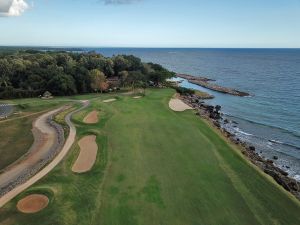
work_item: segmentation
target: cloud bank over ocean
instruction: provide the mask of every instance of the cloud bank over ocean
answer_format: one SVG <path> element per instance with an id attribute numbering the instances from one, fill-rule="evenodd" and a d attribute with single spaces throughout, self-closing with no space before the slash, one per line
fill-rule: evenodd
<path id="1" fill-rule="evenodd" d="M 15 16 L 19 16 L 26 11 L 29 7 L 28 3 L 24 0 L 1 0 L 0 3 L 0 16 L 4 17 Z"/>

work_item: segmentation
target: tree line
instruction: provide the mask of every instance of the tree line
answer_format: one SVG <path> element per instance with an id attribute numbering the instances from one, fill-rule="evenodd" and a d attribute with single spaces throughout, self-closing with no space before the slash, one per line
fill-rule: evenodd
<path id="1" fill-rule="evenodd" d="M 120 86 L 141 87 L 145 87 L 149 85 L 156 85 L 175 75 L 174 73 L 167 70 L 160 65 L 151 63 L 143 63 L 140 58 L 130 55 L 119 55 L 111 57 L 105 57 L 94 52 L 84 53 L 49 51 L 45 52 L 34 50 L 23 50 L 12 53 L 0 55 L 0 98 L 12 98 L 35 97 L 41 95 L 43 92 L 48 91 L 55 95 L 60 95 L 58 96 L 89 93 L 94 92 L 102 92 L 108 89 L 110 84 L 106 81 L 113 77 L 119 81 Z"/>

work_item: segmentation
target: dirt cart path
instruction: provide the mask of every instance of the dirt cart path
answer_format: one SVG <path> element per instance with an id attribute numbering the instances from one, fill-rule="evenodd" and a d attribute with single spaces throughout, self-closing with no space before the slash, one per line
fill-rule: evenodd
<path id="1" fill-rule="evenodd" d="M 76 134 L 76 129 L 71 120 L 72 115 L 85 108 L 89 105 L 89 101 L 80 101 L 83 105 L 81 108 L 68 114 L 65 119 L 66 122 L 70 128 L 69 136 L 61 148 L 59 147 L 61 136 L 59 128 L 50 123 L 49 120 L 55 113 L 59 112 L 62 108 L 57 109 L 47 113 L 38 118 L 34 123 L 33 130 L 35 140 L 29 152 L 29 155 L 22 161 L 0 175 L 0 190 L 8 189 L 0 198 L 0 208 L 20 193 L 32 185 L 46 175 L 57 165 L 58 165 L 68 152 L 75 140 Z M 41 169 L 39 167 L 40 163 L 47 159 L 47 157 L 51 157 L 54 148 L 57 148 L 61 149 L 55 156 L 53 160 Z M 39 172 L 35 173 L 33 168 L 39 168 Z"/>

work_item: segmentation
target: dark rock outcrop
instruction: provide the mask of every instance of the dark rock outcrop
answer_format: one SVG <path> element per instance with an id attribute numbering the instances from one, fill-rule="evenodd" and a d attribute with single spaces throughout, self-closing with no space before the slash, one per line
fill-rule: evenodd
<path id="1" fill-rule="evenodd" d="M 223 93 L 232 95 L 244 97 L 245 96 L 249 96 L 250 94 L 245 92 L 230 88 L 223 87 L 215 84 L 209 83 L 209 81 L 214 81 L 208 78 L 192 76 L 193 75 L 182 74 L 178 74 L 175 76 L 186 79 L 191 83 L 204 87 L 208 89 Z"/>

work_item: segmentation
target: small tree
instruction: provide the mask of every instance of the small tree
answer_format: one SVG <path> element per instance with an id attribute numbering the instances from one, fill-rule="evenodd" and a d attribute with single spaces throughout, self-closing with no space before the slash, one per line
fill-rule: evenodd
<path id="1" fill-rule="evenodd" d="M 121 81 L 121 84 L 124 88 L 126 80 L 129 74 L 128 71 L 122 71 L 121 73 L 120 71 L 118 75 Z"/>
<path id="2" fill-rule="evenodd" d="M 145 97 L 146 93 L 147 83 L 143 81 L 138 81 L 136 85 L 136 87 L 140 88 L 144 91 L 142 93 Z"/>
<path id="3" fill-rule="evenodd" d="M 131 71 L 131 73 L 130 71 L 126 80 L 126 83 L 131 86 L 133 91 L 135 91 L 135 88 L 140 85 L 139 84 L 140 82 L 144 82 L 145 80 L 146 79 L 144 74 L 143 74 L 139 71 Z"/>
<path id="4" fill-rule="evenodd" d="M 105 91 L 108 89 L 109 85 L 107 82 L 101 82 L 100 85 L 101 94 L 104 90 Z"/>
<path id="5" fill-rule="evenodd" d="M 92 89 L 98 92 L 99 89 L 101 92 L 102 93 L 106 86 L 105 84 L 106 82 L 106 75 L 105 77 L 104 73 L 97 69 L 94 69 L 90 71 L 91 81 L 91 85 Z"/>

